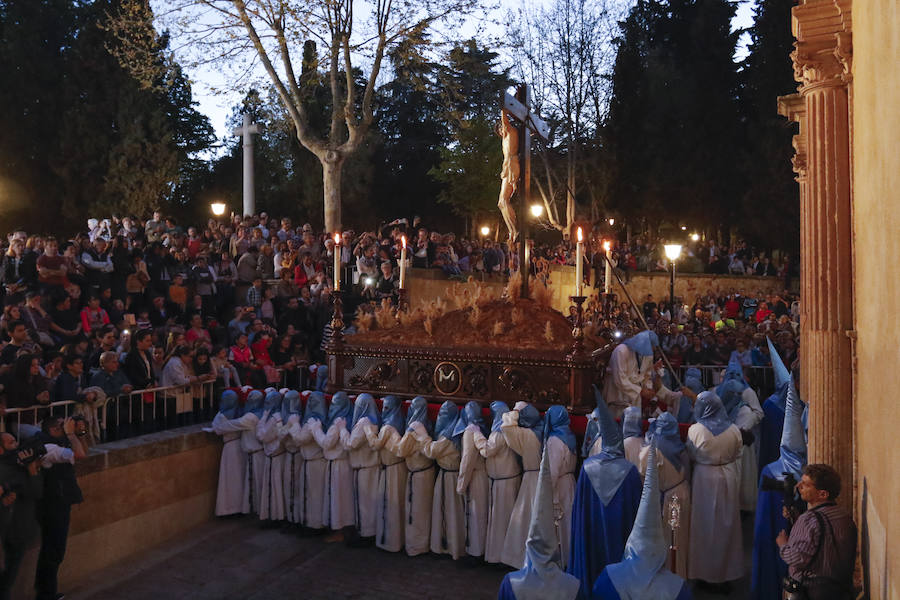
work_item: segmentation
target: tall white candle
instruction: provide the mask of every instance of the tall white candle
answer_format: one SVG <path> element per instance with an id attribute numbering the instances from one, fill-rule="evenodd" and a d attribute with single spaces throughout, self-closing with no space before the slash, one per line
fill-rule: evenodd
<path id="1" fill-rule="evenodd" d="M 407 252 L 407 246 L 405 234 L 402 238 L 402 245 L 400 261 L 400 272 L 399 285 L 400 289 L 405 289 L 406 270 Z"/>
<path id="2" fill-rule="evenodd" d="M 612 271 L 611 262 L 612 258 L 611 245 L 609 241 L 604 242 L 604 247 L 606 259 L 604 290 L 604 294 L 609 294 L 611 287 Z"/>
<path id="3" fill-rule="evenodd" d="M 582 296 L 583 280 L 583 267 L 584 251 L 582 230 L 579 226 L 577 230 L 576 259 L 576 296 Z"/>
<path id="4" fill-rule="evenodd" d="M 341 275 L 341 256 L 342 252 L 341 245 L 341 236 L 337 232 L 334 237 L 335 246 L 334 247 L 334 287 L 335 291 L 340 291 Z"/>

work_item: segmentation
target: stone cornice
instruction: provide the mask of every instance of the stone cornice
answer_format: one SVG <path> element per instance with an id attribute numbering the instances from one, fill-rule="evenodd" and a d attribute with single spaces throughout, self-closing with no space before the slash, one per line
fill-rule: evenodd
<path id="1" fill-rule="evenodd" d="M 806 102 L 802 95 L 798 93 L 779 97 L 777 105 L 779 114 L 790 121 L 798 123 L 799 129 L 798 134 L 793 136 L 792 143 L 796 153 L 792 158 L 793 169 L 797 176 L 797 182 L 805 182 L 807 171 L 807 152 L 805 132 L 806 126 Z"/>

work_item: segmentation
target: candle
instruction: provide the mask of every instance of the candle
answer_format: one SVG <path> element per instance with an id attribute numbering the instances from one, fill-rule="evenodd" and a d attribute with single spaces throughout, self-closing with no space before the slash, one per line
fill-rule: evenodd
<path id="1" fill-rule="evenodd" d="M 341 271 L 341 235 L 335 232 L 334 239 L 335 244 L 334 249 L 334 291 L 340 291 Z"/>
<path id="2" fill-rule="evenodd" d="M 576 296 L 582 296 L 583 278 L 583 265 L 584 253 L 582 229 L 579 227 L 577 231 L 576 258 Z"/>
<path id="3" fill-rule="evenodd" d="M 405 289 L 406 270 L 407 252 L 407 246 L 406 239 L 405 235 L 401 237 L 402 241 L 402 245 L 400 261 L 400 274 L 399 285 L 400 289 Z"/>
<path id="4" fill-rule="evenodd" d="M 611 245 L 609 241 L 605 241 L 603 245 L 605 251 L 606 259 L 604 293 L 609 295 L 611 287 L 612 272 L 611 262 L 612 258 Z"/>

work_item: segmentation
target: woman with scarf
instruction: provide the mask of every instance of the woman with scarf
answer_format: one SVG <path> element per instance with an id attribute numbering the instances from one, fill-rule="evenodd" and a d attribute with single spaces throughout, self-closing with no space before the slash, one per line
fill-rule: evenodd
<path id="1" fill-rule="evenodd" d="M 436 461 L 437 471 L 432 506 L 430 545 L 431 552 L 438 554 L 450 554 L 453 559 L 459 559 L 465 552 L 465 510 L 462 500 L 456 491 L 461 455 L 461 437 L 454 434 L 459 412 L 455 404 L 448 400 L 441 405 L 435 427 L 434 440 L 423 445 L 422 454 Z"/>
<path id="2" fill-rule="evenodd" d="M 744 559 L 739 505 L 740 479 L 740 460 L 742 443 L 741 432 L 730 420 L 718 396 L 714 392 L 708 391 L 699 395 L 694 408 L 697 421 L 688 431 L 687 448 L 694 464 L 692 479 L 692 495 L 688 568 L 689 578 L 701 580 L 705 586 L 720 592 L 728 592 L 728 582 L 742 577 Z"/>
<path id="3" fill-rule="evenodd" d="M 403 548 L 404 538 L 405 495 L 408 470 L 404 459 L 397 454 L 396 448 L 406 427 L 402 412 L 401 401 L 395 396 L 388 396 L 383 399 L 381 418 L 382 424 L 377 437 L 369 441 L 371 448 L 378 452 L 381 467 L 379 472 L 376 505 L 376 546 L 389 552 L 398 552 Z"/>
<path id="4" fill-rule="evenodd" d="M 285 458 L 285 451 L 281 441 L 281 434 L 282 422 L 281 410 L 283 398 L 281 393 L 271 388 L 266 391 L 263 416 L 257 424 L 257 436 L 264 449 L 265 457 L 263 476 L 262 493 L 260 500 L 259 515 L 260 520 L 275 523 L 284 520 L 285 516 L 283 477 Z"/>
<path id="5" fill-rule="evenodd" d="M 676 418 L 669 413 L 662 413 L 651 425 L 646 438 L 656 444 L 656 460 L 658 468 L 659 488 L 663 495 L 662 506 L 663 520 L 668 520 L 667 509 L 672 498 L 677 496 L 680 507 L 680 525 L 675 534 L 675 544 L 677 548 L 674 572 L 682 577 L 687 579 L 687 569 L 690 535 L 691 490 L 690 483 L 691 477 L 690 458 L 684 443 L 681 439 Z M 647 463 L 650 445 L 646 445 L 640 453 L 640 464 L 641 472 L 646 474 L 648 468 Z"/>
<path id="6" fill-rule="evenodd" d="M 301 522 L 300 513 L 297 509 L 298 505 L 298 499 L 302 491 L 301 481 L 303 460 L 297 440 L 300 432 L 300 421 L 301 397 L 298 391 L 284 389 L 281 411 L 282 425 L 280 433 L 283 443 L 285 454 L 282 476 L 282 484 L 284 496 L 285 517 L 290 524 L 299 526 Z"/>
<path id="7" fill-rule="evenodd" d="M 502 552 L 505 546 L 506 535 L 521 481 L 522 469 L 517 456 L 506 442 L 506 438 L 501 428 L 502 416 L 510 410 L 504 402 L 494 401 L 490 406 L 492 417 L 491 430 L 487 439 L 481 430 L 473 431 L 473 442 L 485 461 L 485 466 L 489 482 L 488 513 L 484 554 L 484 561 L 491 563 L 500 563 Z"/>
<path id="8" fill-rule="evenodd" d="M 525 560 L 525 543 L 531 521 L 532 504 L 536 491 L 541 458 L 543 429 L 542 421 L 539 413 L 533 405 L 519 401 L 513 410 L 503 414 L 501 428 L 509 446 L 519 457 L 523 470 L 523 477 L 510 518 L 506 535 L 506 542 L 501 555 L 502 562 L 515 568 L 522 568 Z"/>
<path id="9" fill-rule="evenodd" d="M 406 484 L 405 531 L 405 547 L 408 555 L 413 556 L 430 551 L 431 515 L 435 480 L 434 461 L 422 452 L 424 445 L 431 442 L 432 425 L 427 413 L 427 400 L 420 396 L 413 399 L 408 411 L 406 431 L 396 446 L 396 454 L 405 459 L 408 472 Z"/>
<path id="10" fill-rule="evenodd" d="M 466 553 L 472 557 L 482 557 L 485 552 L 485 542 L 489 505 L 489 486 L 485 466 L 485 461 L 475 443 L 475 433 L 483 438 L 487 430 L 482 415 L 482 408 L 478 402 L 469 401 L 461 413 L 454 430 L 455 438 L 461 438 L 461 457 L 456 492 L 461 495 L 465 503 Z"/>
<path id="11" fill-rule="evenodd" d="M 289 432 L 294 442 L 298 445 L 302 459 L 298 494 L 295 497 L 295 510 L 302 526 L 310 530 L 320 530 L 326 525 L 323 520 L 325 479 L 328 462 L 325 458 L 321 447 L 317 442 L 314 432 L 321 432 L 322 425 L 327 419 L 325 395 L 321 392 L 315 391 L 309 394 L 299 427 L 292 426 Z"/>
<path id="12" fill-rule="evenodd" d="M 545 449 L 549 455 L 554 502 L 559 518 L 559 534 L 561 557 L 561 567 L 565 570 L 570 550 L 571 523 L 575 484 L 574 474 L 576 463 L 576 439 L 570 428 L 570 417 L 565 407 L 557 405 L 549 408 L 544 417 L 544 427 L 543 434 Z"/>
<path id="13" fill-rule="evenodd" d="M 327 465 L 322 493 L 324 497 L 322 517 L 324 524 L 335 532 L 329 541 L 342 541 L 344 537 L 342 531 L 346 527 L 353 527 L 355 523 L 355 508 L 353 502 L 352 475 L 345 444 L 349 438 L 349 423 L 352 417 L 353 406 L 346 392 L 338 391 L 332 398 L 327 420 L 324 426 L 316 421 L 312 423 L 313 435 L 322 449 Z"/>
<path id="14" fill-rule="evenodd" d="M 376 510 L 380 461 L 378 451 L 370 447 L 370 440 L 377 440 L 381 423 L 378 409 L 371 394 L 363 393 L 356 398 L 350 434 L 343 442 L 345 450 L 349 452 L 349 460 L 352 471 L 352 479 L 356 529 L 360 538 L 373 538 L 376 534 Z"/>
<path id="15" fill-rule="evenodd" d="M 238 395 L 234 390 L 227 390 L 221 395 L 220 409 L 214 418 L 211 426 L 214 433 L 223 437 L 223 446 L 220 463 L 215 514 L 220 517 L 244 512 L 244 501 L 247 464 L 247 455 L 240 443 L 243 431 L 255 430 L 256 420 L 252 413 L 241 414 Z"/>
<path id="16" fill-rule="evenodd" d="M 247 428 L 243 432 L 241 438 L 241 446 L 247 457 L 247 464 L 242 513 L 259 513 L 263 487 L 264 468 L 266 459 L 263 449 L 263 445 L 257 437 L 257 426 L 264 414 L 264 396 L 262 391 L 252 390 L 247 395 L 244 410 L 245 424 Z"/>

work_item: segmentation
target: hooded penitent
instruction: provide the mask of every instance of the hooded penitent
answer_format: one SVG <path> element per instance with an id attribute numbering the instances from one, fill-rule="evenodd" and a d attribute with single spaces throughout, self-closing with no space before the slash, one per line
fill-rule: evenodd
<path id="1" fill-rule="evenodd" d="M 588 457 L 596 439 L 600 436 L 599 412 L 600 413 L 599 403 L 604 402 L 600 393 L 595 387 L 595 394 L 597 398 L 598 406 L 587 416 L 587 420 L 581 453 L 583 458 Z"/>
<path id="2" fill-rule="evenodd" d="M 402 433 L 405 429 L 405 421 L 402 412 L 402 403 L 398 397 L 390 395 L 383 398 L 382 408 L 382 412 L 381 416 L 383 425 L 391 425 L 398 433 Z"/>
<path id="3" fill-rule="evenodd" d="M 327 384 L 328 378 L 328 369 L 326 365 L 319 365 L 316 370 L 316 376 L 315 391 L 324 392 Z"/>
<path id="4" fill-rule="evenodd" d="M 775 386 L 777 397 L 777 403 L 783 412 L 786 408 L 787 387 L 791 378 L 790 373 L 784 364 L 780 356 L 774 346 L 771 340 L 767 338 L 767 342 L 775 381 Z"/>
<path id="5" fill-rule="evenodd" d="M 621 342 L 640 356 L 653 356 L 653 348 L 659 346 L 658 335 L 654 332 L 645 330 Z"/>
<path id="6" fill-rule="evenodd" d="M 247 396 L 244 413 L 250 413 L 254 414 L 258 417 L 262 417 L 265 409 L 263 404 L 264 398 L 263 392 L 259 390 L 252 390 Z"/>
<path id="7" fill-rule="evenodd" d="M 444 437 L 452 440 L 454 436 L 453 433 L 459 414 L 458 408 L 454 402 L 447 400 L 440 407 L 435 426 L 435 435 L 437 438 Z"/>
<path id="8" fill-rule="evenodd" d="M 798 396 L 792 380 L 789 380 L 788 386 L 785 418 L 782 433 L 779 459 L 773 463 L 773 469 L 778 475 L 788 471 L 799 481 L 802 475 L 802 471 L 807 461 L 807 447 L 802 417 L 804 410 L 804 405 Z"/>
<path id="9" fill-rule="evenodd" d="M 717 436 L 726 430 L 732 423 L 725 410 L 719 397 L 713 391 L 708 391 L 700 394 L 697 399 L 694 409 L 694 412 L 697 423 L 704 425 L 715 436 Z"/>
<path id="10" fill-rule="evenodd" d="M 453 431 L 454 441 L 459 440 L 461 444 L 462 436 L 468 425 L 473 424 L 477 426 L 482 434 L 486 436 L 488 432 L 483 418 L 481 405 L 475 401 L 470 401 L 464 407 L 460 414 Z"/>
<path id="11" fill-rule="evenodd" d="M 542 457 L 536 492 L 532 506 L 532 517 L 526 543 L 524 568 L 507 575 L 511 587 L 516 600 L 572 600 L 578 596 L 580 585 L 579 579 L 564 572 L 560 567 L 561 559 L 555 520 L 555 510 L 553 500 L 553 488 L 550 469 L 549 454 L 545 448 Z"/>
<path id="12" fill-rule="evenodd" d="M 628 406 L 623 413 L 623 438 L 636 437 L 640 437 L 642 434 L 642 420 L 641 409 L 635 406 Z"/>
<path id="13" fill-rule="evenodd" d="M 716 393 L 721 400 L 726 412 L 731 420 L 734 421 L 741 407 L 747 404 L 742 400 L 743 393 L 749 386 L 746 382 L 743 375 L 743 368 L 737 356 L 733 355 L 730 360 L 724 375 L 722 383 L 716 388 Z"/>
<path id="14" fill-rule="evenodd" d="M 227 419 L 234 419 L 240 417 L 239 399 L 238 394 L 232 390 L 225 390 L 222 394 L 220 401 L 220 408 L 219 412 Z"/>
<path id="15" fill-rule="evenodd" d="M 610 414 L 605 404 L 601 399 L 598 403 L 601 441 L 602 447 L 601 452 L 584 460 L 583 469 L 589 478 L 593 489 L 605 506 L 610 502 L 628 473 L 635 466 L 625 458 L 623 438 L 622 433 Z M 595 395 L 599 397 L 599 392 L 594 385 Z"/>
<path id="16" fill-rule="evenodd" d="M 509 411 L 507 404 L 501 401 L 495 401 L 490 404 L 490 409 L 492 416 L 491 432 L 500 431 L 502 424 L 502 415 Z"/>
<path id="17" fill-rule="evenodd" d="M 304 424 L 311 419 L 316 419 L 324 425 L 327 413 L 325 395 L 321 392 L 315 391 L 310 393 L 303 415 L 302 423 Z"/>
<path id="18" fill-rule="evenodd" d="M 574 453 L 576 449 L 576 439 L 570 428 L 570 418 L 567 410 L 562 406 L 556 405 L 550 407 L 545 414 L 543 435 L 545 443 L 552 437 L 556 437 L 563 441 L 570 450 Z"/>
<path id="19" fill-rule="evenodd" d="M 621 600 L 674 600 L 679 594 L 684 583 L 680 577 L 670 572 L 665 566 L 668 551 L 663 529 L 660 507 L 660 495 L 656 454 L 657 435 L 651 443 L 647 458 L 647 466 L 640 504 L 634 524 L 625 547 L 625 551 L 621 562 L 608 565 L 606 571 Z"/>
<path id="20" fill-rule="evenodd" d="M 353 406 L 347 394 L 343 391 L 339 391 L 333 395 L 330 407 L 329 408 L 327 422 L 325 426 L 326 431 L 338 418 L 344 418 L 345 426 L 349 429 L 353 411 Z"/>
<path id="21" fill-rule="evenodd" d="M 283 399 L 281 394 L 278 391 L 272 390 L 267 392 L 264 402 L 264 411 L 268 412 L 270 418 L 276 413 L 280 411 Z"/>
<path id="22" fill-rule="evenodd" d="M 541 415 L 533 405 L 529 404 L 520 408 L 519 411 L 518 423 L 519 427 L 530 429 L 537 436 L 538 440 L 543 441 L 543 429 Z"/>
<path id="23" fill-rule="evenodd" d="M 373 396 L 367 393 L 364 393 L 357 396 L 354 406 L 352 424 L 351 428 L 356 426 L 360 419 L 365 418 L 369 419 L 376 428 L 381 426 L 379 412 Z"/>
<path id="24" fill-rule="evenodd" d="M 680 471 L 682 468 L 682 453 L 685 448 L 685 445 L 681 438 L 679 431 L 678 423 L 672 415 L 666 412 L 661 414 L 655 421 L 653 425 L 653 439 L 657 448 L 674 467 Z"/>
<path id="25" fill-rule="evenodd" d="M 692 366 L 685 372 L 684 385 L 697 395 L 705 391 L 702 381 L 702 375 L 700 370 Z M 694 417 L 693 406 L 687 397 L 683 397 L 679 405 L 677 419 L 679 423 L 684 423 L 688 424 L 694 422 Z"/>
<path id="26" fill-rule="evenodd" d="M 413 423 L 417 422 L 422 424 L 429 435 L 433 435 L 433 426 L 428 415 L 427 402 L 424 397 L 418 396 L 411 401 L 407 416 L 407 431 Z"/>
<path id="27" fill-rule="evenodd" d="M 283 396 L 282 405 L 280 411 L 283 422 L 287 422 L 291 415 L 299 415 L 301 406 L 301 397 L 299 392 L 295 390 L 287 390 Z"/>

